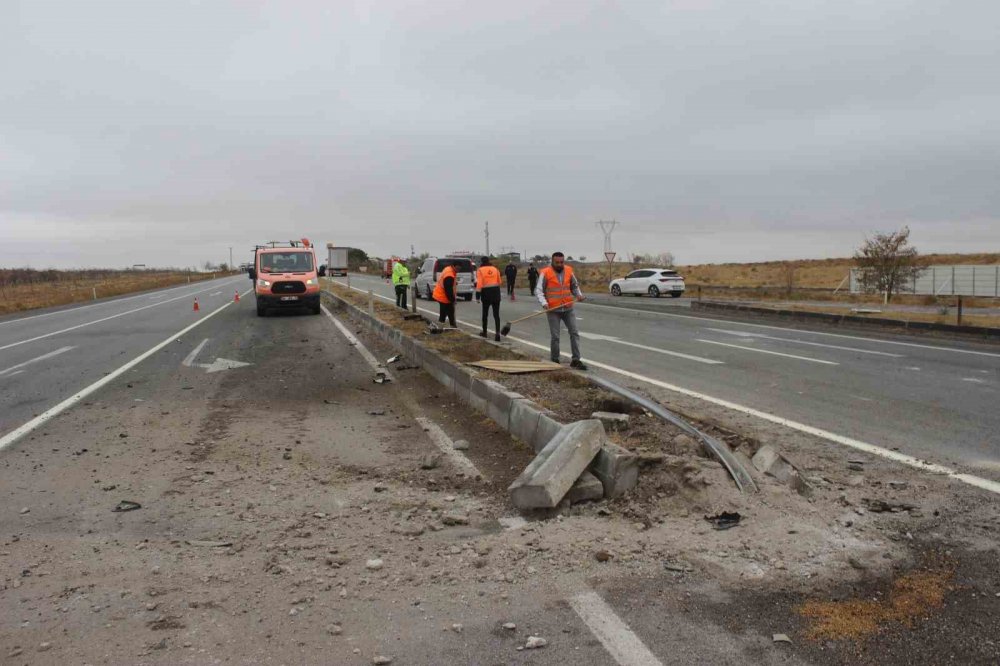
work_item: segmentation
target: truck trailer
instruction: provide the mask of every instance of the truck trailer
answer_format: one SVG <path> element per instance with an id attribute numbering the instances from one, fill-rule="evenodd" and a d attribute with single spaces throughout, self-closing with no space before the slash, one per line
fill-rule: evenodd
<path id="1" fill-rule="evenodd" d="M 349 247 L 336 247 L 329 243 L 327 244 L 328 254 L 328 259 L 326 271 L 328 276 L 346 276 L 348 271 L 348 257 Z"/>

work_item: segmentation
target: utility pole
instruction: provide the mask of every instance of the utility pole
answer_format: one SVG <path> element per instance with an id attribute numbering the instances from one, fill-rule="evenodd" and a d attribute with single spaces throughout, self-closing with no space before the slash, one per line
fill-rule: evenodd
<path id="1" fill-rule="evenodd" d="M 489 237 L 489 225 L 487 220 L 485 223 L 485 233 L 486 251 L 485 256 L 491 256 L 490 252 Z"/>
<path id="2" fill-rule="evenodd" d="M 232 248 L 230 245 L 229 250 L 229 269 L 232 270 L 233 268 L 233 261 Z"/>
<path id="3" fill-rule="evenodd" d="M 610 284 L 612 277 L 613 262 L 616 255 L 612 249 L 611 238 L 613 230 L 619 225 L 615 219 L 609 221 L 599 221 L 595 224 L 601 229 L 604 234 L 604 252 L 605 258 L 608 263 L 608 279 Z"/>

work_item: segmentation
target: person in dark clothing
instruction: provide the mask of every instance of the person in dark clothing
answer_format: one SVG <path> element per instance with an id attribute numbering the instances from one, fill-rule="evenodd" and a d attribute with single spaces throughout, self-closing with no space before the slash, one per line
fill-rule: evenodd
<path id="1" fill-rule="evenodd" d="M 516 300 L 514 294 L 515 282 L 517 274 L 517 267 L 512 261 L 504 268 L 504 273 L 506 278 L 507 292 L 508 296 L 510 296 L 512 300 Z"/>
<path id="2" fill-rule="evenodd" d="M 527 271 L 527 275 L 529 282 L 529 288 L 531 293 L 534 294 L 536 289 L 539 275 L 539 271 L 535 268 L 533 263 L 530 263 Z"/>
<path id="3" fill-rule="evenodd" d="M 439 322 L 444 323 L 447 319 L 453 328 L 457 328 L 455 313 L 455 305 L 457 298 L 457 273 L 454 266 L 450 265 L 444 268 L 441 273 L 432 295 L 434 299 L 439 303 Z"/>
<path id="4" fill-rule="evenodd" d="M 491 265 L 490 258 L 483 256 L 481 260 L 481 265 L 477 272 L 476 286 L 477 298 L 482 303 L 482 330 L 479 337 L 487 337 L 489 311 L 492 309 L 495 326 L 495 341 L 501 341 L 499 309 L 501 298 L 501 278 L 500 271 L 495 267 Z"/>

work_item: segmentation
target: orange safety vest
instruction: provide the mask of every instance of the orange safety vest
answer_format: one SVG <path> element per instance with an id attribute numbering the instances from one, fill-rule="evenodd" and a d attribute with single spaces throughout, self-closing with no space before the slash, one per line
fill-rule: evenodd
<path id="1" fill-rule="evenodd" d="M 544 281 L 544 287 L 548 310 L 559 307 L 572 308 L 575 299 L 571 289 L 573 270 L 570 266 L 564 264 L 563 273 L 563 282 L 560 284 L 558 275 L 551 266 L 544 267 L 540 273 L 540 279 Z"/>
<path id="2" fill-rule="evenodd" d="M 433 292 L 433 298 L 440 303 L 449 303 L 453 302 L 454 294 L 450 296 L 445 292 L 444 281 L 449 277 L 454 278 L 457 287 L 457 272 L 453 265 L 449 265 L 444 268 L 441 273 Z"/>
<path id="3" fill-rule="evenodd" d="M 480 267 L 477 272 L 477 281 L 476 290 L 480 291 L 485 288 L 494 287 L 499 287 L 502 285 L 500 270 L 493 265 Z"/>

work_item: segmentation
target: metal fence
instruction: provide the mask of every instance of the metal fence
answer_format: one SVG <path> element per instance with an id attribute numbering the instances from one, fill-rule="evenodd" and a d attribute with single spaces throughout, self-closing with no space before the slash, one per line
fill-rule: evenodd
<path id="1" fill-rule="evenodd" d="M 988 297 L 1000 297 L 1000 265 L 935 265 L 927 268 L 908 284 L 904 285 L 900 292 L 926 295 L 954 295 Z M 855 293 L 864 293 L 858 269 L 852 269 L 850 276 L 850 292 Z"/>

